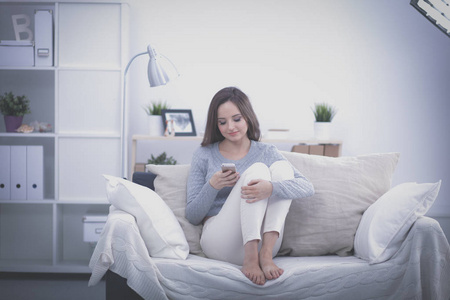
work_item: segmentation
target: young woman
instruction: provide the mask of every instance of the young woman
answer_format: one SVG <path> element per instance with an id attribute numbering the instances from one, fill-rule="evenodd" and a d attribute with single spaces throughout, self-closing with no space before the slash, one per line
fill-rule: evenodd
<path id="1" fill-rule="evenodd" d="M 193 225 L 204 224 L 201 240 L 202 249 L 207 257 L 243 266 L 241 270 L 254 284 L 262 285 L 268 280 L 275 279 L 283 275 L 283 270 L 274 264 L 273 258 L 280 249 L 285 219 L 292 200 L 313 195 L 314 189 L 311 183 L 282 156 L 274 146 L 259 142 L 260 138 L 259 123 L 248 98 L 240 89 L 229 87 L 217 92 L 210 104 L 204 138 L 200 148 L 193 155 L 188 183 L 186 217 Z M 221 163 L 232 163 L 236 165 L 237 172 L 221 170 Z"/>

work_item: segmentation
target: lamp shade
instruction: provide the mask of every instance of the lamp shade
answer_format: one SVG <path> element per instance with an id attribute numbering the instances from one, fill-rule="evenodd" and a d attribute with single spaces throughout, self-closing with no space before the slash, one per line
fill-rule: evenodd
<path id="1" fill-rule="evenodd" d="M 148 44 L 147 51 L 149 55 L 148 70 L 148 78 L 150 87 L 154 87 L 162 85 L 166 85 L 169 81 L 178 75 L 174 76 L 173 74 L 171 77 L 161 63 L 164 57 L 158 54 L 154 48 Z M 177 69 L 172 65 L 175 70 Z M 166 60 L 170 62 L 167 58 Z"/>

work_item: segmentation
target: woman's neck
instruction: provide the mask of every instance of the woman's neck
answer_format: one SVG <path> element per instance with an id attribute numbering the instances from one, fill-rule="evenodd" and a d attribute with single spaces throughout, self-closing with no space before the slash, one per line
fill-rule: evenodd
<path id="1" fill-rule="evenodd" d="M 233 160 L 239 160 L 243 158 L 247 155 L 249 151 L 251 146 L 251 142 L 250 139 L 246 138 L 241 140 L 237 142 L 232 142 L 228 140 L 223 140 L 223 141 L 219 143 L 219 150 L 222 155 L 223 156 L 228 159 Z"/>

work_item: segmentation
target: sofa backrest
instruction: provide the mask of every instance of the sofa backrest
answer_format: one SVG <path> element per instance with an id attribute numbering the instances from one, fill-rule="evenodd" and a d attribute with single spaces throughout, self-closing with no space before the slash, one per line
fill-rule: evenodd
<path id="1" fill-rule="evenodd" d="M 145 186 L 155 191 L 154 182 L 156 175 L 150 172 L 134 172 L 132 178 L 132 182 Z"/>

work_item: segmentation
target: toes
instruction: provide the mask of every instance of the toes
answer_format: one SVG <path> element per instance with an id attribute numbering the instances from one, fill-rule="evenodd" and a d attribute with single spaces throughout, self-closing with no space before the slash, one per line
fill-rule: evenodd
<path id="1" fill-rule="evenodd" d="M 246 273 L 247 278 L 253 282 L 255 284 L 260 285 L 264 285 L 265 283 L 265 279 L 266 279 L 264 275 L 250 274 L 252 273 L 247 275 Z"/>
<path id="2" fill-rule="evenodd" d="M 279 268 L 275 268 L 277 269 L 272 269 L 268 270 L 265 272 L 265 276 L 267 280 L 271 280 L 279 278 L 283 273 L 283 270 Z"/>
<path id="3" fill-rule="evenodd" d="M 246 269 L 242 268 L 244 269 L 241 269 L 242 273 L 251 281 L 255 284 L 260 285 L 264 285 L 266 281 L 265 275 L 262 271 L 261 269 L 254 269 L 256 270 L 250 269 L 251 270 Z"/>
<path id="4" fill-rule="evenodd" d="M 263 276 L 258 276 L 258 278 L 256 282 L 255 283 L 259 285 L 264 285 L 265 283 L 265 277 Z"/>
<path id="5" fill-rule="evenodd" d="M 280 276 L 279 275 L 277 271 L 278 270 L 274 270 L 269 274 L 271 275 L 271 279 L 276 279 Z"/>

